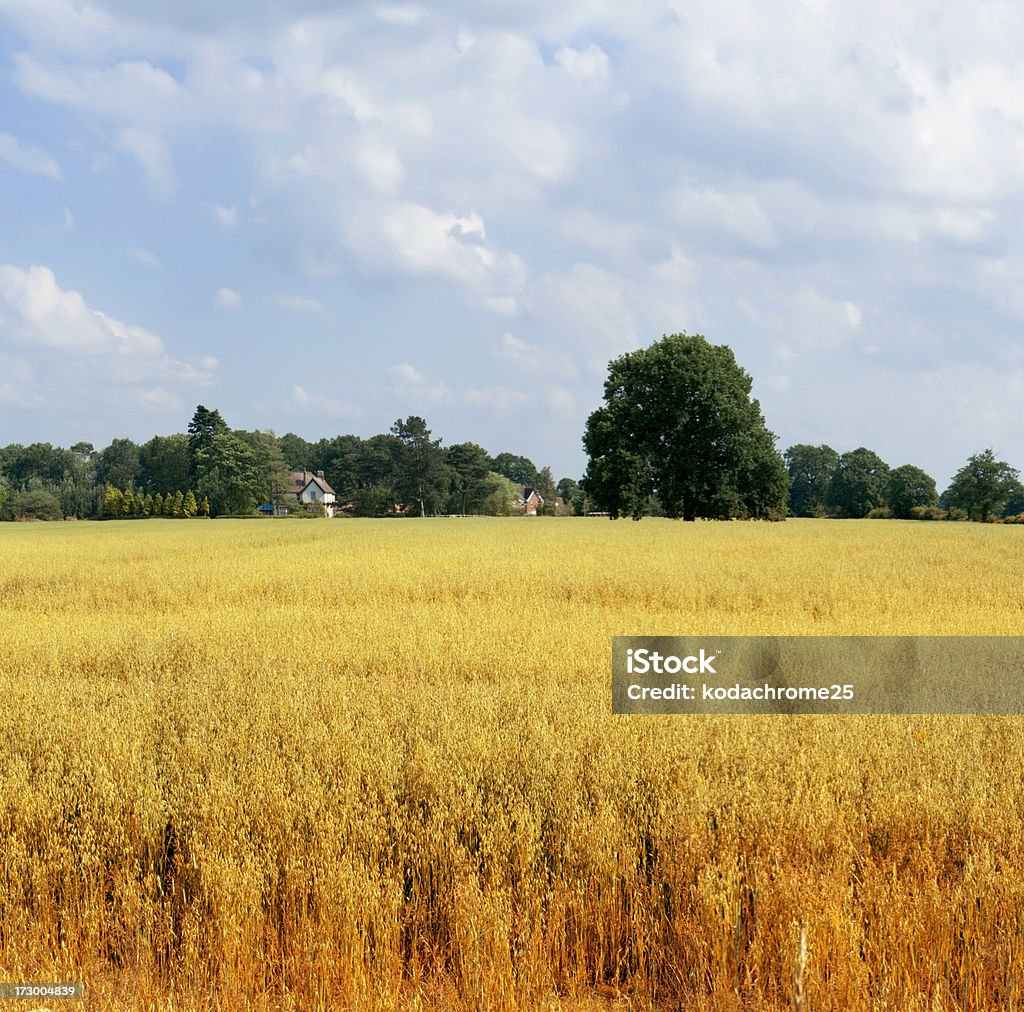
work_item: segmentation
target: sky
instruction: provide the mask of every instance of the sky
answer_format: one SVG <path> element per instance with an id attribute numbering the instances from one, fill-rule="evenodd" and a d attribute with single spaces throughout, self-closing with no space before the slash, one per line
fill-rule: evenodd
<path id="1" fill-rule="evenodd" d="M 294 0 L 0 0 L 0 443 L 46 441 L 64 445 L 184 431 L 197 403 L 217 408 L 233 427 L 320 436 L 384 433 L 397 418 L 417 413 L 446 444 L 470 440 L 576 478 L 587 465 L 581 439 L 588 414 L 600 404 L 609 360 L 674 332 L 698 333 L 734 349 L 779 445 L 827 443 L 842 452 L 866 445 L 890 464 L 923 466 L 943 489 L 968 456 L 987 447 L 1024 471 L 1024 4 L 991 2 L 703 2 L 699 0 L 458 0 L 432 5 Z"/>

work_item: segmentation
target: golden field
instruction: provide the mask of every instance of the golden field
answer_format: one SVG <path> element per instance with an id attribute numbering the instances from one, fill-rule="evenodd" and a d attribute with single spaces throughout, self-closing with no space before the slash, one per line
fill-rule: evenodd
<path id="1" fill-rule="evenodd" d="M 482 518 L 384 521 L 157 521 L 0 526 L 0 980 L 85 980 L 88 1009 L 936 1009 L 1017 1008 L 1024 996 L 1024 717 L 622 717 L 609 713 L 612 635 L 753 634 L 1024 634 L 1023 528 L 949 523 L 790 521 L 780 524 Z"/>

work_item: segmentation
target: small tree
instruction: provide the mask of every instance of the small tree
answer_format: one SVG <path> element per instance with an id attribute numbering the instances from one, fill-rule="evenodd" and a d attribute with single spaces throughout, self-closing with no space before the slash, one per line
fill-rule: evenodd
<path id="1" fill-rule="evenodd" d="M 142 514 L 144 517 L 148 517 L 152 514 L 153 508 L 153 496 L 151 493 L 147 493 L 144 499 L 142 509 Z"/>
<path id="2" fill-rule="evenodd" d="M 134 495 L 131 491 L 126 489 L 121 494 L 121 516 L 132 516 L 135 511 Z"/>
<path id="3" fill-rule="evenodd" d="M 174 494 L 171 492 L 166 492 L 164 499 L 164 504 L 163 515 L 169 517 L 174 517 Z"/>
<path id="4" fill-rule="evenodd" d="M 101 508 L 101 515 L 105 518 L 115 518 L 120 516 L 122 512 L 123 502 L 123 493 L 113 486 L 107 485 Z"/>
<path id="5" fill-rule="evenodd" d="M 195 517 L 198 511 L 198 506 L 193 491 L 189 489 L 183 500 L 182 509 L 182 515 L 187 518 L 191 518 Z"/>
<path id="6" fill-rule="evenodd" d="M 174 497 L 172 509 L 172 515 L 175 517 L 181 517 L 183 513 L 184 501 L 184 494 L 179 490 Z"/>
<path id="7" fill-rule="evenodd" d="M 200 506 L 201 513 L 203 517 L 209 518 L 210 514 L 210 506 L 209 499 L 204 496 L 203 500 Z"/>
<path id="8" fill-rule="evenodd" d="M 159 516 L 163 515 L 164 505 L 164 497 L 162 493 L 158 492 L 153 498 L 151 513 L 152 516 Z"/>

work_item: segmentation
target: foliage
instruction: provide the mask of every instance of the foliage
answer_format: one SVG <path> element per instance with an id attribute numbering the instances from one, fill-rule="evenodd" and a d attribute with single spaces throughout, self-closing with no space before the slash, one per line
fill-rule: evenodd
<path id="1" fill-rule="evenodd" d="M 903 465 L 890 471 L 888 479 L 887 499 L 894 517 L 902 519 L 911 518 L 915 509 L 938 506 L 938 498 L 935 481 L 926 472 L 912 465 Z"/>
<path id="2" fill-rule="evenodd" d="M 945 507 L 963 510 L 973 521 L 989 522 L 1002 515 L 1011 497 L 1019 492 L 1019 472 L 1004 461 L 996 460 L 994 451 L 990 448 L 970 457 L 967 462 L 957 473 L 948 489 L 943 493 L 942 502 Z"/>
<path id="3" fill-rule="evenodd" d="M 830 510 L 837 516 L 849 518 L 865 518 L 871 510 L 888 505 L 887 495 L 889 467 L 878 455 L 863 447 L 841 454 L 829 485 L 827 501 Z"/>
<path id="4" fill-rule="evenodd" d="M 440 439 L 431 439 L 431 433 L 420 416 L 410 416 L 404 420 L 397 420 L 390 431 L 401 441 L 403 448 L 398 460 L 399 466 L 396 484 L 396 490 L 401 501 L 417 504 L 420 517 L 425 517 L 427 512 L 436 513 L 443 499 L 448 481 L 448 474 Z"/>
<path id="5" fill-rule="evenodd" d="M 538 479 L 539 473 L 532 461 L 527 457 L 503 451 L 493 458 L 492 467 L 493 471 L 514 483 L 530 486 L 535 485 Z"/>
<path id="6" fill-rule="evenodd" d="M 605 388 L 605 405 L 589 416 L 583 442 L 590 461 L 583 485 L 590 497 L 614 518 L 628 514 L 637 520 L 647 511 L 650 499 L 656 495 L 666 516 L 685 519 L 743 517 L 770 519 L 785 516 L 787 487 L 785 467 L 775 447 L 775 436 L 766 428 L 758 402 L 750 397 L 752 382 L 727 346 L 713 346 L 700 335 L 671 334 L 646 348 L 611 361 Z"/>
<path id="7" fill-rule="evenodd" d="M 39 489 L 13 494 L 8 509 L 13 519 L 18 520 L 62 520 L 63 516 L 59 498 L 51 492 Z"/>
<path id="8" fill-rule="evenodd" d="M 803 517 L 820 517 L 826 514 L 829 484 L 839 462 L 839 454 L 828 445 L 813 446 L 806 444 L 798 444 L 788 448 L 784 454 L 789 484 L 789 511 L 791 515 Z"/>
<path id="9" fill-rule="evenodd" d="M 444 452 L 444 463 L 450 477 L 451 498 L 454 508 L 448 511 L 465 515 L 471 511 L 476 512 L 493 487 L 488 477 L 491 469 L 491 459 L 486 450 L 474 443 L 469 442 L 450 445 Z"/>

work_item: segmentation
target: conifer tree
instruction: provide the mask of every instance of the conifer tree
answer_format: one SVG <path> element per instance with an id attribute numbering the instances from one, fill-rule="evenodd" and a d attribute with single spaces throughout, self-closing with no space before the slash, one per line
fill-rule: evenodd
<path id="1" fill-rule="evenodd" d="M 200 506 L 200 509 L 202 516 L 209 518 L 210 514 L 210 506 L 209 499 L 204 496 L 203 500 Z"/>
<path id="2" fill-rule="evenodd" d="M 183 513 L 184 498 L 183 493 L 179 490 L 176 494 L 173 501 L 172 514 L 175 517 L 181 517 Z"/>
<path id="3" fill-rule="evenodd" d="M 152 493 L 147 493 L 143 502 L 142 511 L 143 516 L 148 517 L 152 515 L 154 502 Z"/>
<path id="4" fill-rule="evenodd" d="M 102 502 L 101 515 L 107 518 L 115 518 L 121 515 L 123 497 L 121 491 L 112 486 L 108 485 Z"/>
<path id="5" fill-rule="evenodd" d="M 164 504 L 164 498 L 162 493 L 158 492 L 153 499 L 153 505 L 151 511 L 151 516 L 160 516 L 163 514 Z"/>
<path id="6" fill-rule="evenodd" d="M 174 497 L 173 493 L 169 492 L 165 494 L 164 505 L 164 515 L 170 517 L 174 516 Z"/>
<path id="7" fill-rule="evenodd" d="M 182 514 L 187 518 L 192 518 L 196 516 L 198 510 L 198 506 L 193 491 L 189 489 L 183 500 L 182 509 Z"/>
<path id="8" fill-rule="evenodd" d="M 131 491 L 126 489 L 121 494 L 121 516 L 131 516 L 134 512 L 134 497 Z"/>

